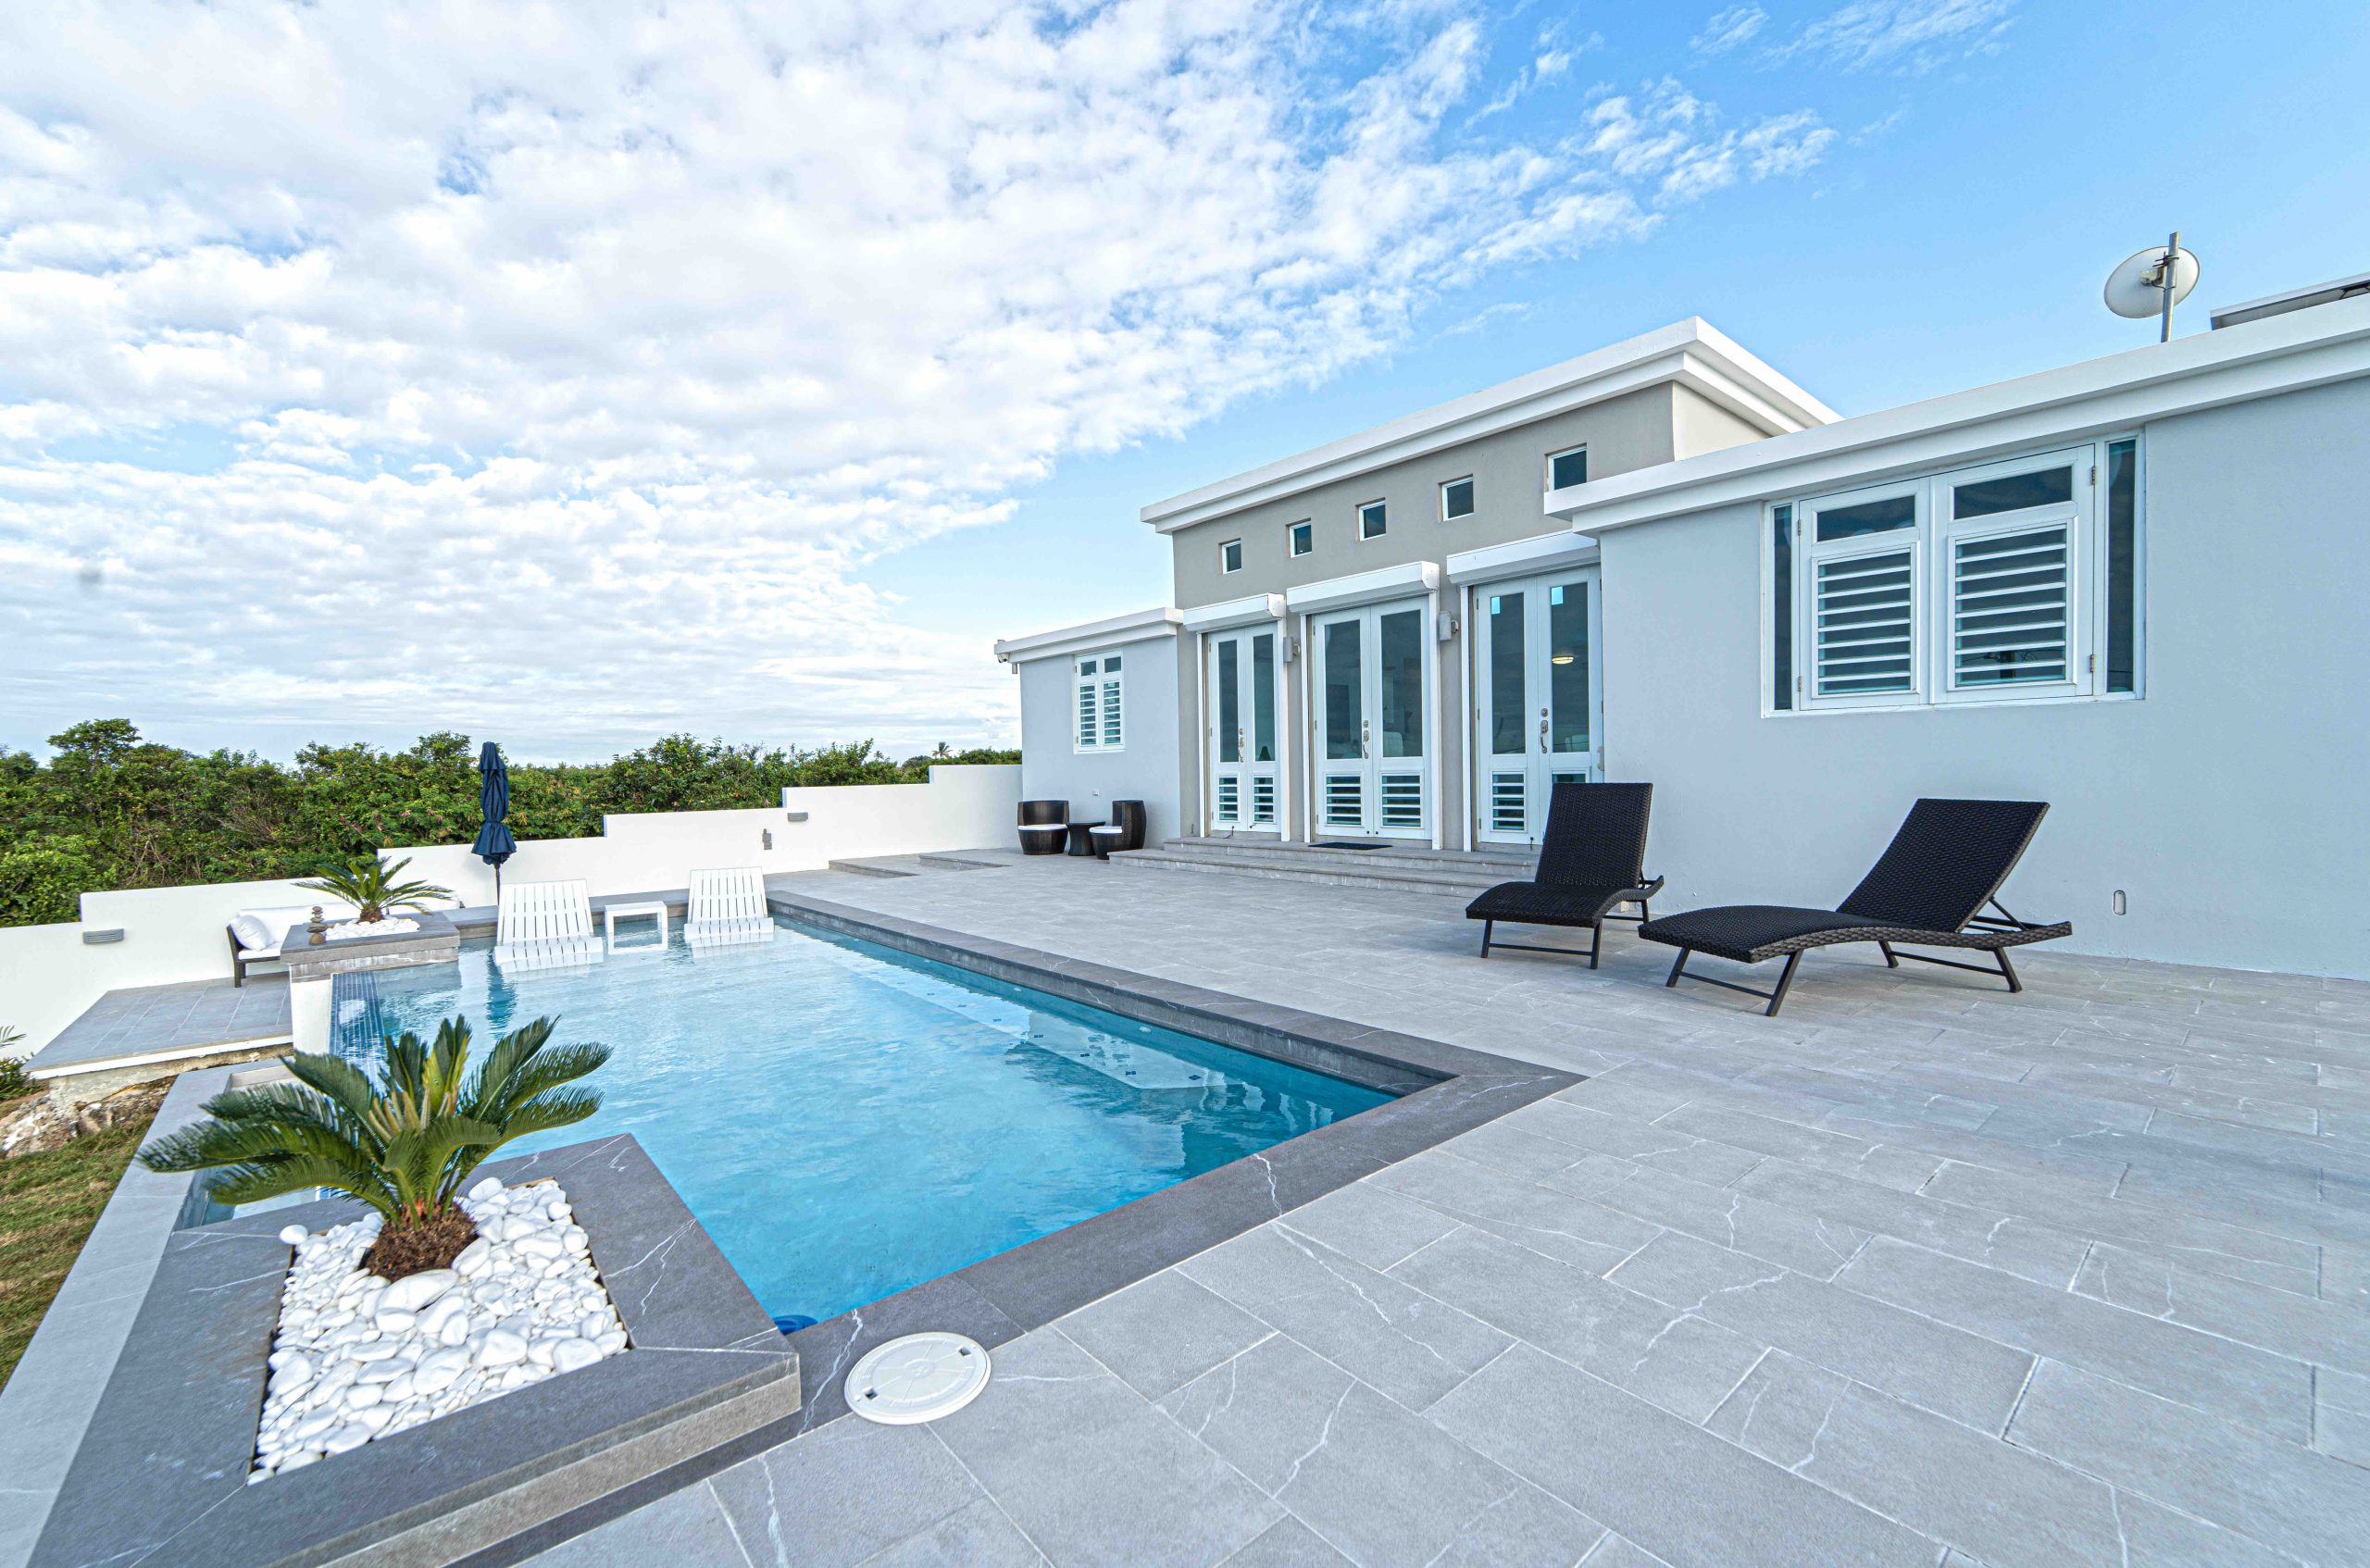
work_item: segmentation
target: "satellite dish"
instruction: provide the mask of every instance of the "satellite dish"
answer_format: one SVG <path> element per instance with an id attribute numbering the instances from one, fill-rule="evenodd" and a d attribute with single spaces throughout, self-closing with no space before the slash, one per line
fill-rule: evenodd
<path id="1" fill-rule="evenodd" d="M 2167 245 L 2148 248 L 2132 255 L 2113 270 L 2102 292 L 2107 307 L 2119 317 L 2137 319 L 2156 317 L 2163 322 L 2163 339 L 2169 340 L 2172 309 L 2193 291 L 2202 271 L 2196 255 L 2180 245 L 2178 231 L 2173 233 Z"/>

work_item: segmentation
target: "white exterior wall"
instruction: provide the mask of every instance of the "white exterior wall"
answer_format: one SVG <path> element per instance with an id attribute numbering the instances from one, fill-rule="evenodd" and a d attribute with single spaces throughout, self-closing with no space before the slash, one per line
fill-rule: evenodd
<path id="1" fill-rule="evenodd" d="M 1118 752 L 1078 751 L 1075 746 L 1074 661 L 1102 648 L 1015 660 L 1021 697 L 1022 756 L 1019 799 L 1067 800 L 1072 821 L 1107 821 L 1110 801 L 1135 798 L 1146 803 L 1149 844 L 1179 834 L 1181 822 L 1180 790 L 1191 759 L 1180 751 L 1180 646 L 1192 641 L 1190 635 L 1170 634 L 1109 646 L 1125 656 L 1124 746 Z M 996 841 L 1017 841 L 1009 815 Z"/>
<path id="2" fill-rule="evenodd" d="M 2033 798 L 2052 807 L 2004 900 L 2023 918 L 2074 921 L 2071 952 L 2370 978 L 2370 821 L 2361 808 L 2370 770 L 2370 712 L 2358 683 L 2370 664 L 2370 622 L 2360 599 L 2370 564 L 2370 381 L 2358 380 L 2160 421 L 2144 429 L 2145 698 L 1762 717 L 1762 508 L 1742 504 L 1602 533 L 1609 776 L 1656 784 L 1650 869 L 1670 877 L 1663 909 L 1733 902 L 1830 904 L 1852 890 L 1919 794 Z M 2115 890 L 2127 893 L 2127 915 L 2114 915 Z"/>
<path id="3" fill-rule="evenodd" d="M 1012 844 L 1021 770 L 1017 765 L 934 766 L 928 784 L 844 786 L 785 790 L 780 809 L 616 815 L 605 817 L 601 838 L 524 841 L 502 873 L 507 880 L 585 879 L 592 896 L 683 888 L 692 868 L 756 865 L 769 875 L 822 868 L 830 860 Z M 232 973 L 225 926 L 243 908 L 306 905 L 318 900 L 290 879 L 96 892 L 82 895 L 81 923 L 0 928 L 0 1021 L 24 1033 L 18 1053 L 35 1052 L 108 989 L 229 977 Z M 385 853 L 412 859 L 405 875 L 453 889 L 464 905 L 493 903 L 493 874 L 466 845 L 391 847 Z M 81 942 L 83 929 L 121 928 L 123 940 L 94 947 Z M 809 820 L 792 824 L 787 815 L 800 810 Z M 763 848 L 762 834 L 770 830 L 774 848 Z"/>

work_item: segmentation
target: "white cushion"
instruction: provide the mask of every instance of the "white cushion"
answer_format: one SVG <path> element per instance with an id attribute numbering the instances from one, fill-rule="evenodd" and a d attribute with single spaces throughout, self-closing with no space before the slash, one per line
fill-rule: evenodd
<path id="1" fill-rule="evenodd" d="M 308 904 L 238 911 L 230 924 L 243 952 L 260 957 L 276 956 L 289 927 L 309 922 L 313 906 Z M 326 920 L 352 919 L 358 912 L 353 906 L 339 901 L 325 901 L 321 906 Z"/>

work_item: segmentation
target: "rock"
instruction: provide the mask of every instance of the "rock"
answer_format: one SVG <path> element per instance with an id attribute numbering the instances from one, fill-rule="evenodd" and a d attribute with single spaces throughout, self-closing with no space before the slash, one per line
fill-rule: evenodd
<path id="1" fill-rule="evenodd" d="M 398 1342 L 391 1338 L 377 1338 L 352 1344 L 344 1352 L 354 1360 L 365 1363 L 380 1360 L 394 1355 L 399 1348 Z"/>
<path id="2" fill-rule="evenodd" d="M 471 1186 L 467 1195 L 469 1199 L 481 1202 L 497 1196 L 503 1192 L 503 1186 L 499 1179 L 489 1176 Z"/>
<path id="3" fill-rule="evenodd" d="M 466 1345 L 473 1334 L 473 1320 L 466 1312 L 456 1312 L 444 1320 L 436 1336 L 437 1343 L 443 1347 L 454 1347 Z"/>
<path id="4" fill-rule="evenodd" d="M 532 1340 L 529 1347 L 529 1359 L 539 1365 L 554 1365 L 556 1349 L 560 1341 L 560 1336 L 543 1336 Z"/>
<path id="5" fill-rule="evenodd" d="M 489 1368 L 511 1366 L 525 1360 L 529 1352 L 528 1343 L 519 1334 L 505 1326 L 489 1332 L 476 1358 L 479 1364 Z"/>
<path id="6" fill-rule="evenodd" d="M 345 1391 L 341 1403 L 349 1412 L 366 1409 L 377 1405 L 384 1399 L 383 1386 L 373 1383 L 361 1383 L 354 1386 Z"/>
<path id="7" fill-rule="evenodd" d="M 333 1454 L 348 1451 L 369 1440 L 374 1434 L 372 1428 L 359 1424 L 349 1424 L 339 1427 L 328 1435 L 322 1445 L 327 1452 Z"/>
<path id="8" fill-rule="evenodd" d="M 465 1247 L 455 1260 L 454 1268 L 460 1276 L 472 1277 L 483 1274 L 493 1262 L 493 1246 L 486 1237 L 481 1235 Z"/>
<path id="9" fill-rule="evenodd" d="M 384 1429 L 393 1414 L 393 1407 L 380 1405 L 353 1412 L 354 1421 L 366 1427 L 374 1436 Z"/>
<path id="10" fill-rule="evenodd" d="M 310 1233 L 302 1226 L 293 1224 L 282 1228 L 279 1233 L 279 1238 L 281 1242 L 293 1247 L 301 1246 L 308 1240 Z"/>
<path id="11" fill-rule="evenodd" d="M 594 1339 L 610 1327 L 613 1321 L 606 1312 L 586 1312 L 579 1322 L 579 1333 L 585 1339 Z"/>
<path id="12" fill-rule="evenodd" d="M 412 1365 L 399 1354 L 368 1363 L 361 1371 L 356 1378 L 357 1385 L 387 1385 L 409 1374 Z"/>
<path id="13" fill-rule="evenodd" d="M 382 1307 L 374 1316 L 375 1326 L 383 1335 L 400 1334 L 410 1330 L 418 1320 L 415 1313 L 405 1311 L 393 1310 Z"/>
<path id="14" fill-rule="evenodd" d="M 424 1366 L 412 1375 L 411 1390 L 415 1396 L 441 1394 L 451 1388 L 459 1378 L 459 1369 L 443 1366 L 432 1368 Z"/>
<path id="15" fill-rule="evenodd" d="M 448 1292 L 460 1277 L 455 1269 L 446 1268 L 422 1271 L 406 1276 L 389 1285 L 380 1304 L 380 1310 L 417 1313 Z"/>
<path id="16" fill-rule="evenodd" d="M 563 1373 L 575 1371 L 592 1364 L 602 1358 L 602 1352 L 592 1343 L 582 1338 L 569 1338 L 559 1341 L 553 1351 L 553 1363 L 556 1370 Z"/>
<path id="17" fill-rule="evenodd" d="M 621 1352 L 627 1347 L 627 1336 L 622 1330 L 614 1328 L 604 1332 L 593 1338 L 592 1342 L 604 1356 Z"/>

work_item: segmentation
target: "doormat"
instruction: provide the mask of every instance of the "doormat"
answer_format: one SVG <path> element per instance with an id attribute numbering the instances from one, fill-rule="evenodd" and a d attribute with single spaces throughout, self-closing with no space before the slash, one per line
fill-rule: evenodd
<path id="1" fill-rule="evenodd" d="M 1381 843 L 1369 841 L 1328 840 L 1316 842 L 1310 847 L 1335 850 L 1370 851 L 1387 847 Z"/>

